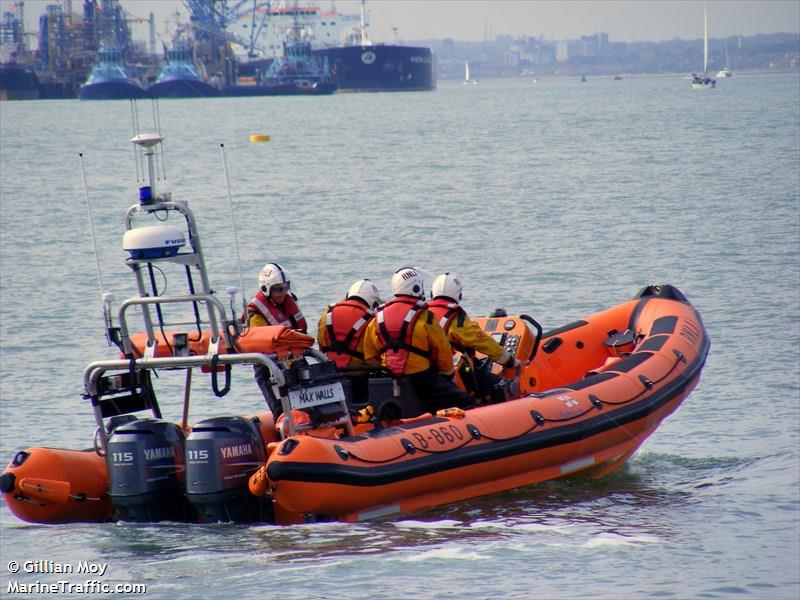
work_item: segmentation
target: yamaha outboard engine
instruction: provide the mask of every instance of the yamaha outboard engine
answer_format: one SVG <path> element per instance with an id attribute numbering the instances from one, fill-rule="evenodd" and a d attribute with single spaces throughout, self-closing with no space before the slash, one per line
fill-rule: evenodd
<path id="1" fill-rule="evenodd" d="M 186 520 L 188 511 L 183 492 L 184 484 L 184 432 L 177 424 L 148 418 L 134 420 L 115 428 L 107 443 L 107 458 L 110 488 L 109 495 L 120 519 L 133 522 L 152 522 L 164 520 Z"/>
<path id="2" fill-rule="evenodd" d="M 186 440 L 186 497 L 196 508 L 201 522 L 247 522 L 271 520 L 269 513 L 271 508 L 266 499 L 254 497 L 250 492 L 248 485 L 250 476 L 266 462 L 266 451 L 256 418 L 228 417 L 217 417 L 203 420 L 194 425 Z"/>

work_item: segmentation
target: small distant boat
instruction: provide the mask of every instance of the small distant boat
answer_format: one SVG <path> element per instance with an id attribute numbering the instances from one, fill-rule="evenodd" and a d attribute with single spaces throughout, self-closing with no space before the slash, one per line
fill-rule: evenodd
<path id="1" fill-rule="evenodd" d="M 616 75 L 612 77 L 612 80 L 617 81 L 619 81 L 623 79 L 623 77 L 619 75 Z"/>
<path id="2" fill-rule="evenodd" d="M 98 52 L 98 63 L 93 69 L 89 77 L 79 90 L 79 99 L 84 100 L 140 99 L 147 97 L 146 91 L 129 77 L 125 70 L 121 51 L 116 48 L 101 48 Z"/>
<path id="3" fill-rule="evenodd" d="M 153 98 L 189 98 L 219 96 L 220 90 L 203 80 L 199 75 L 193 59 L 191 46 L 183 42 L 175 42 L 172 47 L 165 51 L 165 64 L 155 83 L 148 88 L 148 95 Z"/>
<path id="4" fill-rule="evenodd" d="M 470 73 L 470 66 L 468 61 L 465 61 L 465 73 L 464 84 L 467 85 L 473 84 L 473 85 L 478 83 L 478 81 L 474 79 L 471 78 Z"/>
<path id="5" fill-rule="evenodd" d="M 725 58 L 725 67 L 720 70 L 717 74 L 717 78 L 725 78 L 732 77 L 733 73 L 729 69 L 729 58 L 727 41 L 726 39 L 724 44 Z"/>
<path id="6" fill-rule="evenodd" d="M 583 82 L 587 82 L 587 77 L 584 75 L 582 75 L 580 81 Z"/>
<path id="7" fill-rule="evenodd" d="M 692 89 L 713 89 L 716 85 L 716 80 L 713 78 L 708 76 L 708 17 L 707 6 L 704 4 L 704 66 L 703 75 L 691 74 L 691 85 Z"/>

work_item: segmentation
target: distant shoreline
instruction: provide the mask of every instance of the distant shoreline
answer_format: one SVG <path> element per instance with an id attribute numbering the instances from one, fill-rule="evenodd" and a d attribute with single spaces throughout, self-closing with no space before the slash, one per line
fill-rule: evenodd
<path id="1" fill-rule="evenodd" d="M 690 73 L 637 73 L 629 74 L 624 73 L 595 75 L 585 74 L 586 80 L 611 80 L 616 76 L 626 79 L 675 78 L 689 78 Z M 554 80 L 573 81 L 583 76 L 579 74 L 559 75 L 550 74 L 534 75 L 520 75 L 516 74 L 506 76 L 498 75 L 482 78 L 483 81 L 502 80 Z M 734 71 L 731 79 L 742 76 L 749 76 L 753 75 L 760 76 L 775 74 L 800 74 L 800 69 L 768 69 L 754 70 Z M 451 78 L 439 76 L 437 82 L 449 82 L 462 83 L 461 79 L 455 77 Z M 716 72 L 708 74 L 716 79 Z"/>

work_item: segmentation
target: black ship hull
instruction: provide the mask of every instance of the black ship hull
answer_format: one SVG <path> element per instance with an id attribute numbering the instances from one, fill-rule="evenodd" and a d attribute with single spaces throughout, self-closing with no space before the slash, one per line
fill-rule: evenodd
<path id="1" fill-rule="evenodd" d="M 38 78 L 34 72 L 30 70 L 15 64 L 0 64 L 0 100 L 14 100 L 39 99 L 39 82 Z"/>
<path id="2" fill-rule="evenodd" d="M 436 89 L 436 76 L 434 55 L 429 48 L 391 45 L 372 45 L 370 46 L 348 46 L 318 49 L 313 52 L 318 56 L 326 58 L 340 91 L 428 91 Z"/>

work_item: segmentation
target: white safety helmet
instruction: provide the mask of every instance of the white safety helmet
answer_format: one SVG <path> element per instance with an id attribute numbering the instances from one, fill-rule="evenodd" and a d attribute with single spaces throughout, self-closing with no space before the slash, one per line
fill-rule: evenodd
<path id="1" fill-rule="evenodd" d="M 463 287 L 459 278 L 455 275 L 450 273 L 446 273 L 436 277 L 432 284 L 432 298 L 443 297 L 448 298 L 456 302 L 460 302 L 462 298 L 462 293 Z"/>
<path id="2" fill-rule="evenodd" d="M 260 270 L 258 281 L 260 290 L 266 295 L 269 295 L 272 285 L 285 284 L 288 292 L 290 282 L 286 273 L 281 266 L 276 263 L 268 263 Z"/>
<path id="3" fill-rule="evenodd" d="M 346 299 L 356 298 L 362 300 L 371 309 L 376 309 L 382 302 L 380 297 L 378 288 L 368 279 L 362 279 L 353 283 L 350 287 L 346 295 Z"/>
<path id="4" fill-rule="evenodd" d="M 394 295 L 406 295 L 416 297 L 421 299 L 425 299 L 424 283 L 424 279 L 417 269 L 410 267 L 405 267 L 398 270 L 393 276 L 391 282 L 392 291 Z"/>

